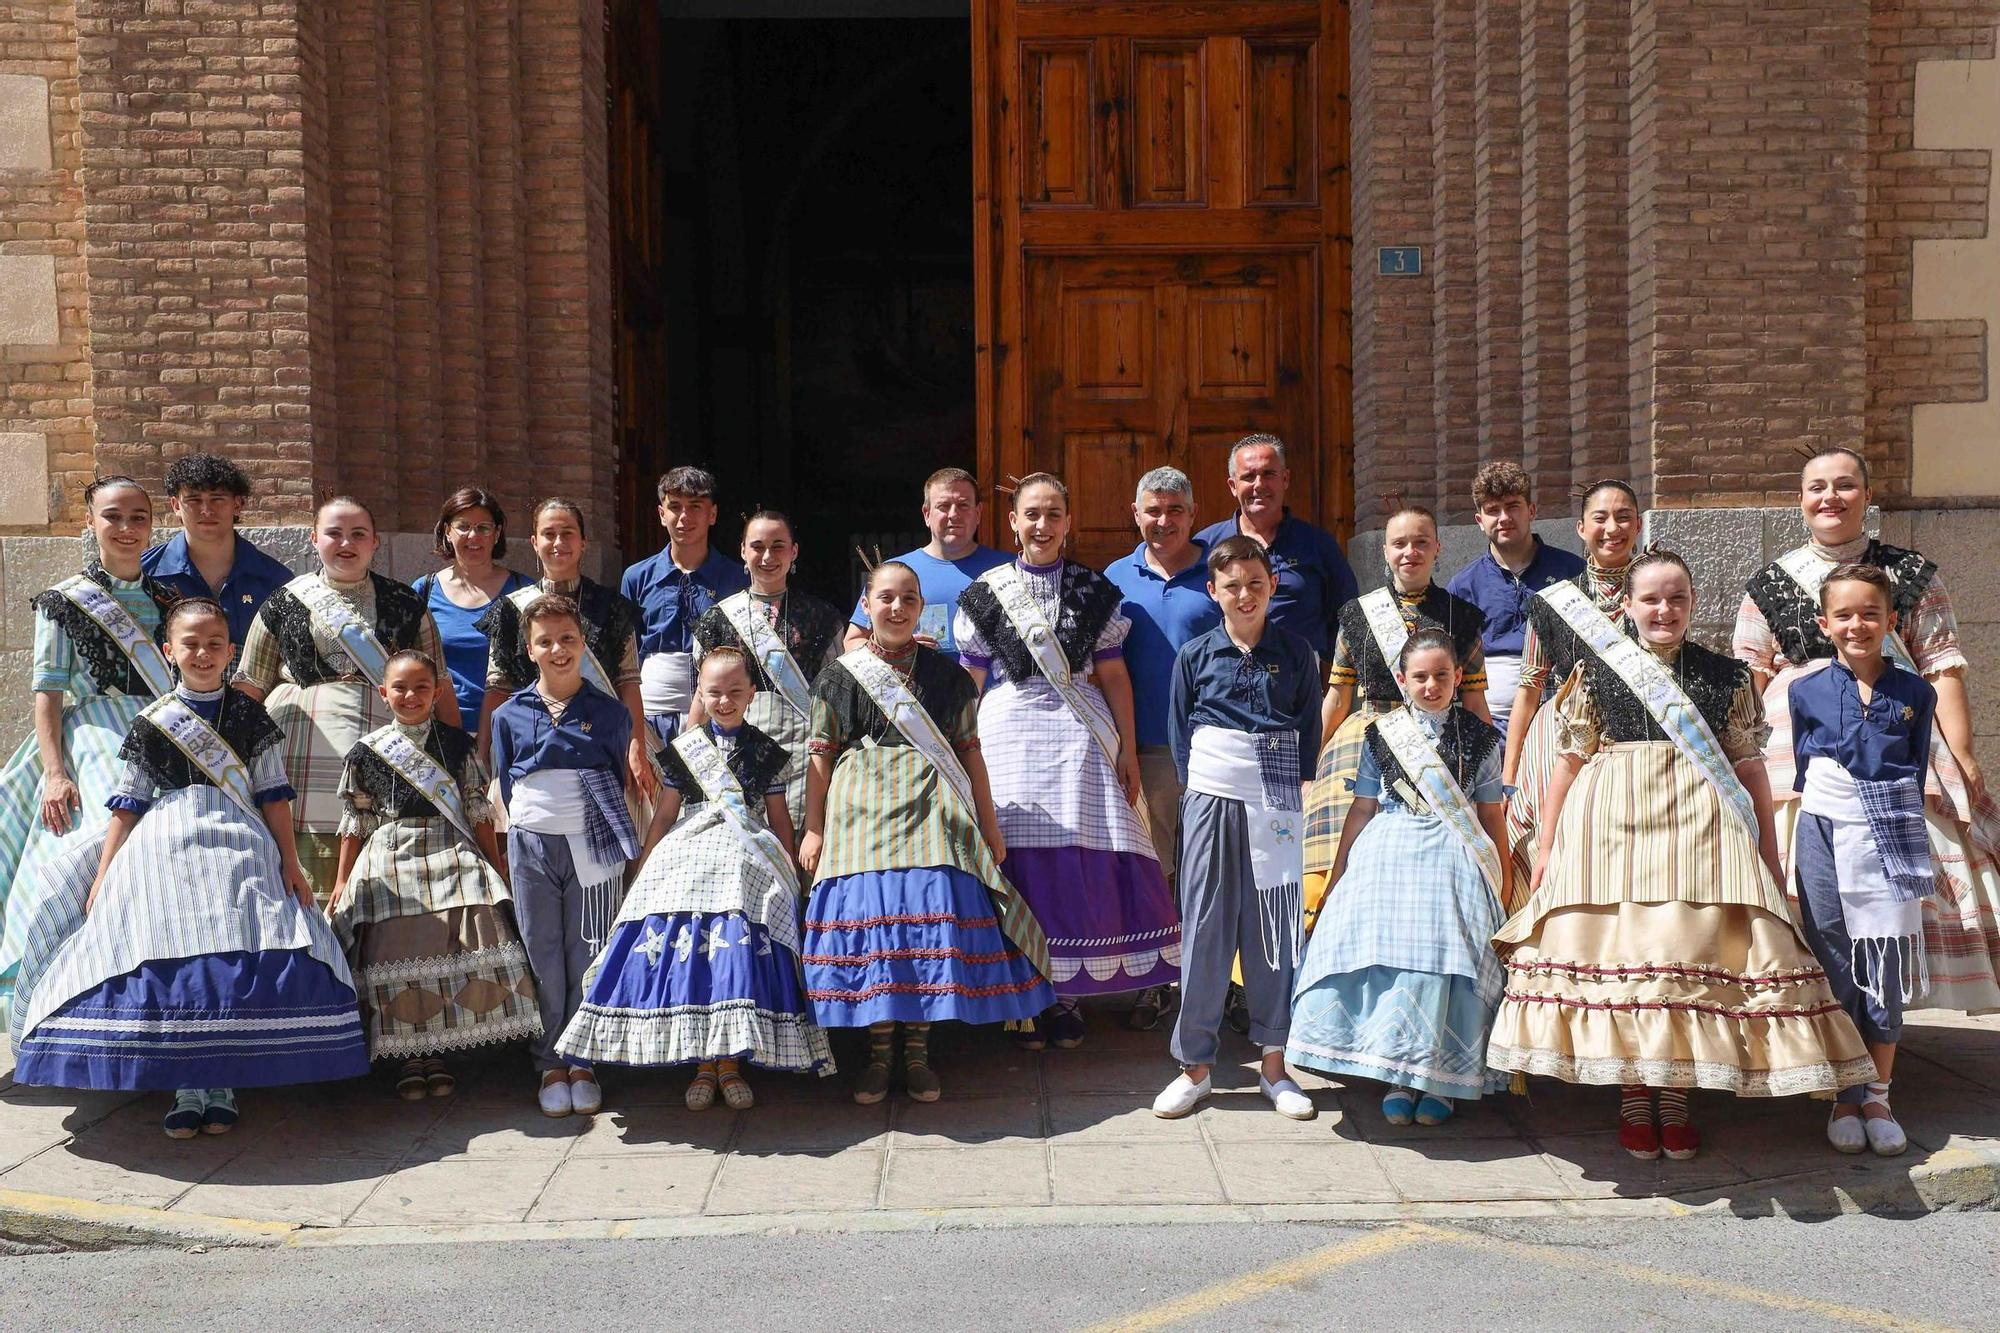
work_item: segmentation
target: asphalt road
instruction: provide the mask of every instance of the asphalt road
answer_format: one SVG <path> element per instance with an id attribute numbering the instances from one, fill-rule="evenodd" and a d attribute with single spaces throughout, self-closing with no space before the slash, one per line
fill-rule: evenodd
<path id="1" fill-rule="evenodd" d="M 386 1246 L 198 1253 L 153 1249 L 87 1254 L 26 1254 L 0 1259 L 0 1301 L 5 1327 L 36 1330 L 138 1328 L 153 1333 L 252 1327 L 615 1330 L 668 1328 L 790 1330 L 906 1329 L 951 1330 L 1230 1328 L 1393 1329 L 1396 1333 L 1587 1328 L 1705 1330 L 2000 1328 L 2000 1214 L 1956 1214 L 1905 1220 L 1857 1217 L 1817 1223 L 1731 1218 L 1634 1223 L 1579 1222 L 1050 1228 L 917 1234 Z"/>

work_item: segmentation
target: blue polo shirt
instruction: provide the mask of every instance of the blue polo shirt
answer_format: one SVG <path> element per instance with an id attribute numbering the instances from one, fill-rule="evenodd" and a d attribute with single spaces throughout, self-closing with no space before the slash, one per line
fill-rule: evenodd
<path id="1" fill-rule="evenodd" d="M 265 598 L 294 579 L 293 572 L 240 534 L 236 534 L 233 565 L 220 590 L 210 587 L 190 558 L 186 536 L 179 531 L 167 541 L 146 551 L 141 558 L 142 571 L 185 596 L 209 597 L 218 602 L 225 614 L 232 642 L 240 649 Z"/>
<path id="2" fill-rule="evenodd" d="M 1520 656 L 1523 651 L 1529 606 L 1536 592 L 1580 573 L 1586 567 L 1583 558 L 1567 550 L 1549 546 L 1536 536 L 1534 556 L 1518 577 L 1495 559 L 1489 550 L 1474 562 L 1457 572 L 1445 585 L 1447 591 L 1481 609 L 1487 617 L 1481 640 L 1485 655 Z"/>
<path id="3" fill-rule="evenodd" d="M 1206 547 L 1197 541 L 1194 545 L 1203 556 L 1170 580 L 1162 578 L 1146 560 L 1146 543 L 1139 543 L 1131 556 L 1114 562 L 1104 572 L 1125 597 L 1120 611 L 1131 620 L 1131 628 L 1122 648 L 1133 688 L 1136 738 L 1139 745 L 1166 746 L 1169 742 L 1168 716 L 1174 663 L 1181 646 L 1220 624 L 1221 610 L 1207 592 Z"/>
<path id="4" fill-rule="evenodd" d="M 1187 780 L 1192 734 L 1202 724 L 1253 734 L 1295 731 L 1303 777 L 1311 778 L 1321 740 L 1321 696 L 1318 660 L 1302 637 L 1269 623 L 1259 643 L 1246 653 L 1229 638 L 1226 627 L 1221 624 L 1185 644 L 1177 655 L 1172 678 L 1168 741 L 1183 785 Z"/>
<path id="5" fill-rule="evenodd" d="M 1861 701 L 1857 677 L 1837 657 L 1827 666 L 1793 681 L 1788 689 L 1795 765 L 1795 789 L 1803 791 L 1808 761 L 1816 755 L 1831 758 L 1857 780 L 1924 783 L 1928 767 L 1936 700 L 1935 688 L 1921 677 L 1890 662 L 1877 681 L 1867 704 Z"/>
<path id="6" fill-rule="evenodd" d="M 1358 583 L 1338 542 L 1330 533 L 1291 515 L 1287 509 L 1268 551 L 1277 584 L 1267 613 L 1271 622 L 1302 637 L 1322 661 L 1330 660 L 1338 630 L 1337 617 L 1341 606 L 1358 596 Z M 1197 533 L 1194 539 L 1211 549 L 1217 542 L 1240 533 L 1237 513 Z"/>
<path id="7" fill-rule="evenodd" d="M 708 555 L 694 572 L 681 571 L 673 562 L 671 548 L 628 568 L 621 579 L 620 592 L 640 608 L 641 618 L 638 647 L 642 659 L 662 652 L 691 652 L 693 648 L 692 627 L 698 619 L 720 601 L 750 586 L 742 561 L 725 556 L 711 545 Z"/>
<path id="8" fill-rule="evenodd" d="M 958 657 L 953 627 L 958 596 L 980 575 L 1011 560 L 1007 553 L 978 544 L 970 553 L 956 560 L 947 560 L 933 556 L 922 548 L 892 558 L 908 566 L 916 573 L 925 605 L 918 632 L 934 636 L 941 651 L 956 662 Z M 857 601 L 851 619 L 852 624 L 863 629 L 872 627 L 863 598 Z"/>
<path id="9" fill-rule="evenodd" d="M 523 688 L 497 707 L 491 720 L 494 769 L 499 778 L 503 800 L 511 800 L 514 781 L 531 773 L 551 769 L 607 769 L 623 775 L 632 722 L 624 704 L 585 681 L 563 710 L 560 719 L 552 718 L 547 704 L 534 685 Z"/>

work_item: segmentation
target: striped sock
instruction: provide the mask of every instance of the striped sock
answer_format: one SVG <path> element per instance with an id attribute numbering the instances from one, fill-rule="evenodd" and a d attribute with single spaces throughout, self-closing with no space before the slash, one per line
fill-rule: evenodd
<path id="1" fill-rule="evenodd" d="M 869 1063 L 889 1066 L 893 1064 L 894 1048 L 895 1021 L 888 1021 L 869 1025 Z"/>
<path id="2" fill-rule="evenodd" d="M 1652 1125 L 1653 1115 L 1650 1091 L 1646 1086 L 1627 1084 L 1621 1087 L 1620 1117 L 1622 1122 L 1637 1125 Z"/>
<path id="3" fill-rule="evenodd" d="M 903 1027 L 904 1041 L 903 1048 L 905 1065 L 928 1065 L 927 1042 L 931 1024 L 927 1023 L 905 1023 Z"/>
<path id="4" fill-rule="evenodd" d="M 1688 1099 L 1689 1091 L 1685 1088 L 1671 1088 L 1659 1090 L 1659 1121 L 1662 1126 L 1684 1126 L 1689 1124 Z"/>

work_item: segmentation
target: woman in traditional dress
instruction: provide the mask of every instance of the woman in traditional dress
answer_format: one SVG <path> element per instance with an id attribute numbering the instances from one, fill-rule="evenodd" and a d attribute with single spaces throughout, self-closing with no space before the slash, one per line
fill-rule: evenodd
<path id="1" fill-rule="evenodd" d="M 1686 1101 L 1693 1086 L 1761 1097 L 1836 1091 L 1874 1078 L 1875 1065 L 1791 916 L 1779 882 L 1771 805 L 1761 751 L 1768 731 L 1748 666 L 1685 640 L 1693 604 L 1693 582 L 1679 556 L 1651 550 L 1628 567 L 1622 624 L 1601 615 L 1585 623 L 1581 675 L 1557 707 L 1559 762 L 1546 796 L 1529 900 L 1494 938 L 1508 978 L 1487 1054 L 1493 1067 L 1584 1083 L 1622 1085 L 1619 1142 L 1634 1157 L 1686 1160 L 1700 1147 Z"/>
<path id="2" fill-rule="evenodd" d="M 177 599 L 168 587 L 141 574 L 141 559 L 151 537 L 153 511 L 145 490 L 128 476 L 96 479 L 84 492 L 96 551 L 82 571 L 34 598 L 35 628 L 29 688 L 33 693 L 33 730 L 0 773 L 0 973 L 0 1013 L 4 1012 L 26 952 L 53 948 L 53 941 L 33 942 L 41 903 L 40 875 L 51 857 L 101 830 L 109 818 L 105 803 L 122 769 L 117 755 L 133 719 L 148 702 L 172 689 L 172 676 L 156 642 L 162 611 Z"/>
<path id="3" fill-rule="evenodd" d="M 986 691 L 980 706 L 980 729 L 1007 858 L 1004 868 L 1047 933 L 1057 1004 L 1022 1036 L 1027 1049 L 1076 1047 L 1084 1038 L 1081 996 L 1135 991 L 1177 979 L 1181 935 L 1177 907 L 1136 804 L 1142 799 L 1130 680 L 1121 649 L 1131 621 L 1119 612 L 1123 595 L 1104 575 L 1062 556 L 1071 521 L 1067 488 L 1052 474 L 1036 473 L 1020 481 L 1008 517 L 1021 551 L 1016 560 L 980 575 L 959 597 L 955 627 L 961 663 Z"/>
<path id="4" fill-rule="evenodd" d="M 807 906 L 802 961 L 814 1017 L 822 1027 L 866 1027 L 869 1055 L 852 1092 L 858 1104 L 879 1104 L 891 1088 L 900 1024 L 904 1088 L 915 1101 L 937 1101 L 942 1086 L 930 1063 L 927 1035 L 934 1020 L 989 1023 L 1028 1019 L 1052 1003 L 1046 938 L 1030 910 L 999 869 L 1006 851 L 981 754 L 976 687 L 958 663 L 914 638 L 924 604 L 915 572 L 892 560 L 871 569 L 864 592 L 870 637 L 826 670 L 815 684 L 806 813 L 798 861 L 813 883 Z"/>
<path id="5" fill-rule="evenodd" d="M 62 942 L 21 1000 L 15 1078 L 21 1083 L 106 1090 L 174 1090 L 175 1098 L 162 1127 L 176 1139 L 226 1132 L 239 1118 L 234 1089 L 348 1078 L 367 1072 L 368 1060 L 350 972 L 295 854 L 281 735 L 263 706 L 223 681 L 233 650 L 223 610 L 208 599 L 189 598 L 167 613 L 163 636 L 181 682 L 135 717 L 121 751 L 123 766 L 104 829 L 50 866 L 51 901 L 64 909 Z"/>
<path id="6" fill-rule="evenodd" d="M 825 667 L 838 658 L 847 622 L 841 610 L 809 593 L 789 589 L 788 580 L 800 553 L 788 518 L 776 510 L 763 510 L 749 517 L 740 549 L 752 586 L 726 598 L 701 616 L 693 628 L 696 658 L 715 647 L 736 647 L 745 653 L 755 691 L 744 721 L 783 746 L 790 757 L 783 775 L 792 828 L 802 826 L 811 710 L 811 687 Z M 689 716 L 690 725 L 699 725 L 704 718 L 701 693 L 697 690 Z"/>
<path id="7" fill-rule="evenodd" d="M 1381 1106 L 1390 1123 L 1439 1125 L 1451 1116 L 1456 1101 L 1503 1089 L 1508 1077 L 1489 1069 L 1485 1048 L 1505 982 L 1490 939 L 1500 925 L 1507 877 L 1498 731 L 1453 700 L 1462 682 L 1458 644 L 1443 628 L 1414 629 L 1402 646 L 1396 674 L 1407 703 L 1369 723 L 1326 898 L 1300 969 L 1285 1058 L 1292 1064 L 1338 1077 L 1366 1077 L 1389 1085 Z"/>
<path id="8" fill-rule="evenodd" d="M 496 498 L 482 488 L 467 485 L 454 492 L 443 504 L 434 534 L 434 553 L 451 561 L 444 569 L 418 578 L 412 586 L 425 600 L 444 648 L 444 662 L 465 730 L 476 735 L 482 719 L 490 643 L 480 624 L 495 602 L 533 583 L 530 578 L 500 563 L 508 544 L 504 511 Z"/>
<path id="9" fill-rule="evenodd" d="M 813 1021 L 800 977 L 797 879 L 791 859 L 793 836 L 782 780 L 789 754 L 776 740 L 744 720 L 755 696 L 747 655 L 732 646 L 716 646 L 702 656 L 695 689 L 703 720 L 680 731 L 661 756 L 666 788 L 654 811 L 642 868 L 627 895 L 606 945 L 583 978 L 581 1005 L 556 1047 L 561 1054 L 584 1060 L 643 1066 L 696 1065 L 684 1102 L 690 1111 L 708 1110 L 719 1091 L 728 1107 L 739 1111 L 755 1104 L 742 1064 L 783 1071 L 833 1073 L 826 1035 Z"/>
<path id="10" fill-rule="evenodd" d="M 423 599 L 408 586 L 370 571 L 381 542 L 369 509 L 348 496 L 325 501 L 315 513 L 313 540 L 321 565 L 268 597 L 243 646 L 236 684 L 252 698 L 264 703 L 285 737 L 285 767 L 298 796 L 292 807 L 301 863 L 323 902 L 330 893 L 337 873 L 343 805 L 338 790 L 348 754 L 362 737 L 391 724 L 393 716 L 379 691 L 389 656 L 417 648 L 435 661 L 443 656 L 438 631 Z M 437 692 L 433 715 L 453 726 L 461 722 L 456 698 L 449 690 Z"/>
<path id="11" fill-rule="evenodd" d="M 1626 570 L 1636 551 L 1642 520 L 1635 492 L 1623 481 L 1607 480 L 1596 483 L 1584 496 L 1577 531 L 1585 551 L 1586 567 L 1580 575 L 1544 589 L 1529 601 L 1519 681 L 1508 730 L 1502 783 L 1513 790 L 1506 805 L 1515 894 L 1523 894 L 1532 871 L 1539 827 L 1539 813 L 1551 777 L 1558 763 L 1554 707 L 1543 709 L 1545 689 L 1559 689 L 1569 683 L 1586 651 L 1571 620 L 1593 610 L 1616 621 L 1622 614 Z"/>
<path id="12" fill-rule="evenodd" d="M 1341 607 L 1330 681 L 1334 687 L 1323 702 L 1323 740 L 1306 817 L 1304 902 L 1308 927 L 1314 922 L 1327 887 L 1364 748 L 1363 738 L 1370 723 L 1404 703 L 1396 678 L 1396 662 L 1409 633 L 1424 627 L 1441 629 L 1451 638 L 1462 673 L 1458 704 L 1489 726 L 1481 636 L 1486 616 L 1477 607 L 1449 593 L 1431 580 L 1440 548 L 1435 516 L 1420 506 L 1405 506 L 1391 516 L 1384 530 L 1383 554 L 1392 582 Z"/>
<path id="13" fill-rule="evenodd" d="M 1950 599 L 1936 564 L 1921 554 L 1870 538 L 1864 525 L 1871 498 L 1866 463 L 1849 449 L 1819 453 L 1802 470 L 1800 505 L 1809 539 L 1753 577 L 1739 611 L 1733 638 L 1734 654 L 1749 664 L 1763 693 L 1773 732 L 1765 754 L 1779 810 L 1780 853 L 1788 859 L 1798 807 L 1789 708 L 1791 682 L 1830 663 L 1835 649 L 1816 623 L 1819 587 L 1833 567 L 1850 561 L 1883 569 L 1894 583 L 1895 632 L 1886 646 L 1890 657 L 1928 680 L 1938 695 L 1924 810 L 1938 891 L 1923 899 L 1923 951 L 1931 985 L 1926 1004 L 1975 1014 L 2000 1011 L 2000 810 L 1988 793 L 1975 754 L 1966 674 L 1969 668 Z"/>
<path id="14" fill-rule="evenodd" d="M 450 685 L 431 658 L 411 649 L 389 659 L 381 692 L 395 718 L 390 725 L 367 735 L 349 751 L 339 788 L 343 806 L 338 873 L 328 911 L 353 969 L 373 1059 L 401 1059 L 396 1091 L 407 1101 L 452 1094 L 456 1085 L 443 1053 L 536 1036 L 542 1031 L 529 962 L 511 913 L 511 895 L 501 875 L 486 773 L 471 735 L 432 716 L 435 694 Z"/>

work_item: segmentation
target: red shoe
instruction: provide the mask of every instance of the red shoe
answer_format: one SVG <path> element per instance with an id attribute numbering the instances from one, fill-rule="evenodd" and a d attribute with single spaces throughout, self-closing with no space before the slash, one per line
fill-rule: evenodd
<path id="1" fill-rule="evenodd" d="M 1680 1161 L 1690 1160 L 1697 1155 L 1700 1145 L 1700 1137 L 1696 1128 L 1691 1124 L 1664 1125 L 1660 1131 L 1659 1137 L 1666 1156 L 1671 1160 Z"/>
<path id="2" fill-rule="evenodd" d="M 1661 1155 L 1661 1141 L 1659 1132 L 1652 1122 L 1636 1123 L 1621 1121 L 1618 1138 L 1620 1145 L 1631 1157 L 1648 1161 L 1655 1160 Z"/>

